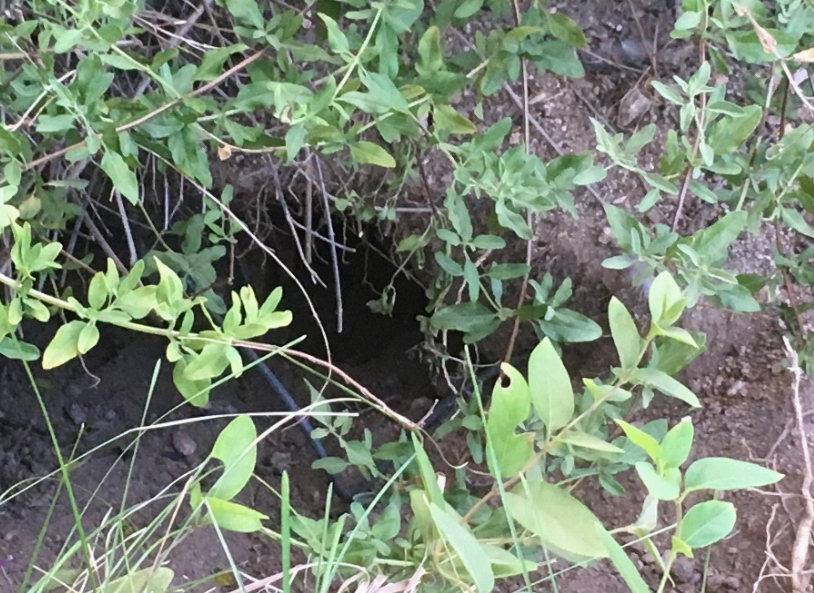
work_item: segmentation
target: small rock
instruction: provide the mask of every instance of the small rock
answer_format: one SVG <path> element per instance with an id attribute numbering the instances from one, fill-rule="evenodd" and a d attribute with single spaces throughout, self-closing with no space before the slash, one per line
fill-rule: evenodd
<path id="1" fill-rule="evenodd" d="M 87 420 L 88 416 L 87 408 L 75 402 L 73 402 L 66 411 L 68 416 L 76 425 L 80 425 L 84 424 Z"/>
<path id="2" fill-rule="evenodd" d="M 416 421 L 423 418 L 428 412 L 432 406 L 432 401 L 425 397 L 418 397 L 411 403 L 409 413 L 410 418 Z"/>
<path id="3" fill-rule="evenodd" d="M 625 62 L 631 65 L 641 65 L 645 63 L 648 57 L 646 51 L 642 48 L 641 44 L 630 38 L 622 40 L 620 45 L 621 49 L 621 56 Z"/>
<path id="4" fill-rule="evenodd" d="M 692 583 L 696 577 L 695 572 L 695 559 L 683 556 L 676 559 L 672 566 L 671 571 L 672 574 L 679 583 Z"/>
<path id="5" fill-rule="evenodd" d="M 172 443 L 175 450 L 182 456 L 187 457 L 193 455 L 197 448 L 197 443 L 187 434 L 182 430 L 176 430 L 173 434 L 172 439 Z"/>
<path id="6" fill-rule="evenodd" d="M 746 390 L 746 386 L 744 382 L 740 380 L 736 380 L 727 390 L 727 395 L 730 396 L 741 395 L 745 395 Z"/>
<path id="7" fill-rule="evenodd" d="M 727 581 L 732 577 L 727 577 L 719 573 L 713 573 L 707 578 L 706 585 L 707 585 L 706 590 L 710 593 L 723 593 L 730 589 L 728 582 Z"/>
<path id="8" fill-rule="evenodd" d="M 627 127 L 649 110 L 652 105 L 652 100 L 641 92 L 637 87 L 633 87 L 623 98 L 619 107 L 619 121 L 621 125 Z"/>
<path id="9" fill-rule="evenodd" d="M 280 473 L 289 470 L 291 463 L 291 458 L 292 456 L 290 452 L 276 451 L 269 456 L 269 465 L 276 471 Z"/>
<path id="10" fill-rule="evenodd" d="M 735 591 L 740 590 L 741 586 L 741 582 L 739 578 L 735 576 L 728 576 L 724 582 L 725 586 Z"/>

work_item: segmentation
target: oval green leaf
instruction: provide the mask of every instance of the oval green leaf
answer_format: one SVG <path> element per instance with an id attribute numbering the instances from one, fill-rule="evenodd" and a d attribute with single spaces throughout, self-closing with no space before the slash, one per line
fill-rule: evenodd
<path id="1" fill-rule="evenodd" d="M 269 519 L 266 515 L 243 505 L 220 499 L 207 497 L 206 502 L 210 510 L 210 514 L 211 520 L 221 528 L 231 531 L 243 533 L 250 533 L 263 529 L 262 520 Z"/>
<path id="2" fill-rule="evenodd" d="M 608 309 L 610 330 L 620 361 L 621 369 L 634 369 L 638 364 L 641 353 L 641 338 L 635 323 L 632 317 L 624 305 L 616 297 L 612 297 Z"/>
<path id="3" fill-rule="evenodd" d="M 569 375 L 551 341 L 547 337 L 531 353 L 528 365 L 528 374 L 531 397 L 534 407 L 550 434 L 566 425 L 572 418 L 574 411 L 574 396 Z"/>
<path id="4" fill-rule="evenodd" d="M 729 534 L 734 526 L 736 519 L 736 512 L 733 504 L 727 501 L 711 500 L 697 504 L 689 509 L 684 516 L 679 526 L 678 537 L 691 548 L 702 548 L 721 540 Z"/>
<path id="5" fill-rule="evenodd" d="M 545 543 L 571 554 L 585 558 L 607 557 L 608 553 L 602 542 L 597 526 L 598 521 L 594 514 L 581 502 L 566 491 L 554 485 L 541 481 L 519 485 L 512 491 L 505 494 L 506 508 L 515 521 L 539 537 Z"/>
<path id="6" fill-rule="evenodd" d="M 516 434 L 517 426 L 527 418 L 530 411 L 530 397 L 528 385 L 520 372 L 505 363 L 501 368 L 509 384 L 505 387 L 502 381 L 497 381 L 494 387 L 486 424 L 488 443 L 495 456 L 488 456 L 489 467 L 494 474 L 503 477 L 512 476 L 521 470 L 529 460 L 534 449 L 530 435 Z"/>
<path id="7" fill-rule="evenodd" d="M 728 458 L 716 457 L 710 457 L 697 460 L 686 470 L 684 481 L 686 491 L 705 489 L 720 490 L 732 490 L 759 487 L 769 485 L 780 481 L 784 475 L 764 467 L 751 463 Z"/>
<path id="8" fill-rule="evenodd" d="M 256 428 L 251 418 L 244 415 L 233 419 L 221 432 L 213 446 L 210 457 L 220 460 L 225 467 L 222 475 L 208 492 L 208 496 L 228 501 L 238 494 L 250 479 L 256 463 Z"/>

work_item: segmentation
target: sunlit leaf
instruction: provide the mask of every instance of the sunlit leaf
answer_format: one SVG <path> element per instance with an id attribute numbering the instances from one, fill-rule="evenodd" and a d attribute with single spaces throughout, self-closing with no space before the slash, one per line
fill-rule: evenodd
<path id="1" fill-rule="evenodd" d="M 566 425 L 571 419 L 574 413 L 574 396 L 569 375 L 551 341 L 547 337 L 533 350 L 529 358 L 528 369 L 529 387 L 533 404 L 540 418 L 545 424 L 549 434 L 553 434 L 558 429 Z"/>
<path id="2" fill-rule="evenodd" d="M 607 557 L 607 551 L 602 542 L 597 525 L 598 521 L 594 514 L 581 502 L 563 489 L 543 481 L 519 485 L 505 495 L 506 507 L 514 520 L 540 538 L 544 543 L 583 558 Z"/>

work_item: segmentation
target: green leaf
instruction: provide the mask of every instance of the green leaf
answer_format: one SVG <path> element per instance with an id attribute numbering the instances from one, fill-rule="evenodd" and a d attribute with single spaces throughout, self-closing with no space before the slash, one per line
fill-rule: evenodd
<path id="1" fill-rule="evenodd" d="M 581 48 L 586 45 L 586 39 L 583 32 L 574 21 L 563 13 L 556 12 L 548 14 L 548 24 L 550 33 L 556 38 L 566 42 L 573 47 Z"/>
<path id="2" fill-rule="evenodd" d="M 245 486 L 251 477 L 255 467 L 257 450 L 255 441 L 257 436 L 255 424 L 249 416 L 242 415 L 235 418 L 222 430 L 213 446 L 210 457 L 221 461 L 224 466 L 224 472 L 208 492 L 207 497 L 220 499 L 227 501 L 235 497 Z"/>
<path id="3" fill-rule="evenodd" d="M 731 244 L 746 227 L 748 215 L 746 211 L 741 210 L 731 212 L 722 217 L 709 227 L 694 234 L 691 244 L 692 248 L 700 254 L 709 258 L 713 261 L 722 261 L 726 259 L 728 249 Z"/>
<path id="4" fill-rule="evenodd" d="M 802 234 L 812 238 L 814 238 L 814 230 L 805 220 L 800 212 L 792 208 L 780 208 L 781 217 L 788 226 Z"/>
<path id="5" fill-rule="evenodd" d="M 90 322 L 84 325 L 86 326 L 80 331 L 77 341 L 77 349 L 80 354 L 85 354 L 93 348 L 98 343 L 99 337 L 99 331 L 96 323 Z"/>
<path id="6" fill-rule="evenodd" d="M 600 558 L 608 555 L 597 527 L 598 521 L 593 513 L 581 502 L 566 491 L 545 481 L 521 483 L 510 492 L 505 493 L 505 507 L 515 521 L 539 537 L 543 542 L 565 552 L 584 558 Z"/>
<path id="7" fill-rule="evenodd" d="M 100 588 L 100 593 L 166 593 L 169 589 L 175 574 L 171 569 L 161 566 L 155 566 L 134 571 L 127 575 L 113 580 L 106 583 Z"/>
<path id="8" fill-rule="evenodd" d="M 359 141 L 350 145 L 351 156 L 357 163 L 364 164 L 372 164 L 387 168 L 393 168 L 396 164 L 392 156 L 385 150 L 377 144 L 367 141 Z"/>
<path id="9" fill-rule="evenodd" d="M 659 474 L 653 466 L 647 462 L 636 462 L 635 467 L 637 473 L 647 489 L 650 495 L 659 500 L 674 500 L 679 497 L 681 481 L 681 475 L 679 471 L 674 468 L 666 470 L 664 474 Z"/>
<path id="10" fill-rule="evenodd" d="M 656 337 L 648 366 L 655 368 L 671 376 L 676 374 L 688 364 L 695 357 L 706 350 L 706 336 L 698 331 L 690 334 L 696 346 L 670 339 Z"/>
<path id="11" fill-rule="evenodd" d="M 714 123 L 707 137 L 707 142 L 717 156 L 734 152 L 746 139 L 750 137 L 760 123 L 763 113 L 760 105 L 751 104 L 744 107 L 741 116 L 725 116 Z"/>
<path id="12" fill-rule="evenodd" d="M 597 166 L 591 166 L 576 174 L 572 180 L 575 185 L 581 186 L 596 183 L 605 179 L 608 171 L 605 167 Z"/>
<path id="13" fill-rule="evenodd" d="M 738 285 L 724 285 L 716 287 L 717 292 L 709 297 L 716 305 L 722 307 L 737 311 L 750 312 L 757 312 L 761 310 L 761 306 L 745 286 Z"/>
<path id="14" fill-rule="evenodd" d="M 305 144 L 306 132 L 304 124 L 298 123 L 290 128 L 286 133 L 285 138 L 287 163 L 291 163 L 296 156 Z"/>
<path id="15" fill-rule="evenodd" d="M 459 518 L 451 516 L 434 503 L 430 503 L 429 508 L 432 518 L 439 531 L 456 552 L 474 581 L 477 590 L 483 593 L 489 593 L 494 589 L 495 580 L 490 561 L 474 535 L 459 523 Z"/>
<path id="16" fill-rule="evenodd" d="M 0 342 L 0 356 L 8 359 L 30 361 L 37 360 L 40 356 L 40 352 L 38 348 L 32 344 L 20 341 L 14 338 L 5 335 Z"/>
<path id="17" fill-rule="evenodd" d="M 659 443 L 654 437 L 640 429 L 620 419 L 615 419 L 615 421 L 623 430 L 627 438 L 633 443 L 645 451 L 652 461 L 656 462 L 660 459 L 661 451 Z"/>
<path id="18" fill-rule="evenodd" d="M 160 278 L 156 290 L 156 299 L 159 304 L 166 304 L 174 311 L 184 297 L 183 290 L 183 286 L 179 277 L 170 267 L 163 263 L 159 257 L 154 256 L 154 262 Z"/>
<path id="19" fill-rule="evenodd" d="M 473 16 L 481 9 L 484 0 L 463 0 L 458 6 L 453 15 L 456 19 L 465 20 Z"/>
<path id="20" fill-rule="evenodd" d="M 207 379 L 196 381 L 190 380 L 185 374 L 185 370 L 188 363 L 186 359 L 182 358 L 177 361 L 173 369 L 173 383 L 185 399 L 191 404 L 200 407 L 206 405 L 211 387 L 211 379 Z"/>
<path id="21" fill-rule="evenodd" d="M 632 392 L 612 385 L 604 385 L 600 384 L 594 379 L 583 378 L 583 383 L 588 391 L 595 401 L 604 400 L 611 402 L 617 402 L 626 401 L 632 397 Z"/>
<path id="22" fill-rule="evenodd" d="M 443 330 L 458 330 L 466 333 L 475 329 L 484 323 L 494 318 L 495 314 L 484 305 L 480 303 L 465 302 L 440 309 L 434 313 L 431 319 L 432 325 L 438 329 Z"/>
<path id="23" fill-rule="evenodd" d="M 602 336 L 602 329 L 596 322 L 577 312 L 566 308 L 557 308 L 552 315 L 538 320 L 537 322 L 544 335 L 557 342 L 591 342 Z"/>
<path id="24" fill-rule="evenodd" d="M 426 502 L 425 494 L 431 503 L 441 506 L 445 504 L 444 500 L 444 496 L 438 484 L 436 475 L 431 462 L 417 434 L 414 431 L 411 436 L 416 459 L 423 485 L 423 491 L 417 490 L 410 493 L 417 492 Z"/>
<path id="25" fill-rule="evenodd" d="M 642 578 L 636 567 L 624 550 L 608 531 L 598 522 L 596 528 L 602 543 L 607 551 L 611 561 L 629 588 L 632 593 L 651 593 L 651 589 Z"/>
<path id="26" fill-rule="evenodd" d="M 384 4 L 383 19 L 390 29 L 396 34 L 400 34 L 405 32 L 410 29 L 421 15 L 424 8 L 424 0 L 400 0 L 397 2 Z"/>
<path id="27" fill-rule="evenodd" d="M 755 464 L 733 459 L 718 457 L 711 457 L 698 460 L 691 464 L 685 473 L 684 484 L 686 491 L 705 489 L 720 490 L 734 490 L 759 487 L 769 485 L 780 481 L 784 476 L 779 473 Z"/>
<path id="28" fill-rule="evenodd" d="M 569 375 L 551 341 L 546 337 L 531 353 L 528 365 L 528 378 L 532 402 L 538 415 L 545 425 L 549 435 L 553 434 L 556 430 L 566 425 L 572 418 L 575 408 L 573 391 Z"/>
<path id="29" fill-rule="evenodd" d="M 103 306 L 108 295 L 108 292 L 105 280 L 105 273 L 101 272 L 97 272 L 93 277 L 88 287 L 88 303 L 90 307 L 96 310 L 100 310 Z"/>
<path id="30" fill-rule="evenodd" d="M 576 429 L 572 429 L 563 434 L 558 436 L 558 440 L 569 445 L 580 447 L 604 453 L 610 453 L 615 454 L 624 452 L 624 450 L 595 436 Z"/>
<path id="31" fill-rule="evenodd" d="M 701 12 L 697 11 L 684 11 L 674 24 L 674 29 L 678 31 L 684 31 L 694 29 L 700 24 L 702 16 Z"/>
<path id="32" fill-rule="evenodd" d="M 656 91 L 665 99 L 677 105 L 683 105 L 686 101 L 684 97 L 676 90 L 674 88 L 654 79 L 652 84 Z"/>
<path id="33" fill-rule="evenodd" d="M 508 477 L 517 474 L 528 462 L 533 452 L 533 440 L 530 434 L 516 434 L 516 429 L 529 415 L 531 398 L 528 385 L 521 373 L 511 366 L 504 363 L 501 368 L 509 385 L 504 385 L 505 380 L 497 381 L 493 389 L 491 403 L 487 414 L 486 431 L 489 445 L 494 453 L 494 457 L 488 455 L 487 460 L 493 475 Z"/>
<path id="34" fill-rule="evenodd" d="M 467 256 L 464 263 L 464 279 L 468 289 L 468 296 L 470 301 L 477 302 L 480 294 L 480 277 L 476 264 Z"/>
<path id="35" fill-rule="evenodd" d="M 630 155 L 634 155 L 640 151 L 644 146 L 651 142 L 657 130 L 656 124 L 650 124 L 638 130 L 629 138 L 625 144 L 625 152 Z"/>
<path id="36" fill-rule="evenodd" d="M 45 114 L 39 116 L 36 131 L 39 133 L 55 133 L 64 132 L 74 128 L 74 116 L 70 114 L 65 114 L 53 116 Z"/>
<path id="37" fill-rule="evenodd" d="M 527 273 L 529 272 L 530 268 L 527 264 L 513 263 L 504 263 L 502 264 L 493 264 L 488 270 L 487 275 L 491 278 L 499 280 L 506 280 L 523 277 Z"/>
<path id="38" fill-rule="evenodd" d="M 55 334 L 43 353 L 42 368 L 48 370 L 61 365 L 79 355 L 78 342 L 81 333 L 85 326 L 85 322 L 78 320 L 74 320 L 60 327 Z"/>
<path id="39" fill-rule="evenodd" d="M 235 532 L 244 533 L 251 533 L 263 529 L 262 521 L 268 519 L 268 516 L 246 506 L 229 501 L 207 496 L 205 500 L 207 505 L 210 509 L 212 521 L 217 524 L 220 528 Z"/>
<path id="40" fill-rule="evenodd" d="M 659 190 L 669 195 L 673 195 L 678 193 L 677 187 L 665 177 L 660 174 L 652 172 L 643 172 L 642 176 L 646 182 L 654 188 Z"/>
<path id="41" fill-rule="evenodd" d="M 620 249 L 624 251 L 632 251 L 631 234 L 639 232 L 640 227 L 639 222 L 623 209 L 610 204 L 605 204 L 604 209 L 611 231 Z"/>
<path id="42" fill-rule="evenodd" d="M 660 325 L 667 326 L 672 325 L 680 315 L 680 311 L 677 315 L 670 314 L 674 306 L 686 301 L 683 297 L 681 290 L 669 272 L 666 271 L 659 274 L 652 283 L 648 295 L 648 301 L 652 322 Z"/>
<path id="43" fill-rule="evenodd" d="M 677 536 L 691 548 L 703 548 L 721 540 L 729 534 L 734 526 L 736 519 L 736 513 L 734 505 L 730 502 L 718 500 L 711 500 L 694 505 L 686 512 L 678 528 Z"/>
<path id="44" fill-rule="evenodd" d="M 454 277 L 460 277 L 464 275 L 463 267 L 457 262 L 441 251 L 436 251 L 434 254 L 434 258 L 443 271 Z"/>
<path id="45" fill-rule="evenodd" d="M 116 307 L 127 313 L 133 319 L 141 319 L 145 317 L 157 306 L 156 291 L 156 286 L 147 285 L 127 292 L 116 300 Z"/>
<path id="46" fill-rule="evenodd" d="M 479 249 L 490 250 L 501 249 L 505 248 L 506 244 L 505 240 L 500 237 L 492 235 L 478 235 L 472 239 L 471 245 Z M 490 269 L 490 277 L 491 275 L 491 271 L 495 269 L 495 264 Z M 525 266 L 524 264 L 520 264 L 521 266 Z"/>
<path id="47" fill-rule="evenodd" d="M 246 50 L 247 46 L 243 44 L 235 44 L 222 47 L 216 47 L 207 51 L 202 55 L 193 77 L 193 81 L 208 81 L 218 77 L 224 70 L 224 62 L 232 55 Z"/>
<path id="48" fill-rule="evenodd" d="M 418 45 L 418 52 L 419 60 L 416 66 L 417 73 L 422 76 L 426 76 L 443 69 L 443 52 L 440 39 L 440 29 L 436 26 L 430 26 L 422 36 Z"/>
<path id="49" fill-rule="evenodd" d="M 197 381 L 215 378 L 221 375 L 229 364 L 226 354 L 227 345 L 220 343 L 207 343 L 202 350 L 191 358 L 186 369 L 185 374 L 187 378 L 193 381 Z"/>
<path id="50" fill-rule="evenodd" d="M 139 190 L 138 183 L 135 172 L 129 168 L 120 154 L 111 150 L 106 148 L 105 152 L 101 160 L 100 165 L 102 169 L 110 178 L 117 190 L 132 204 L 137 204 L 139 200 Z"/>
<path id="51" fill-rule="evenodd" d="M 689 418 L 685 418 L 669 431 L 660 444 L 660 451 L 659 458 L 664 468 L 678 468 L 685 462 L 689 455 L 692 445 L 694 430 L 693 424 Z"/>
<path id="52" fill-rule="evenodd" d="M 510 552 L 496 545 L 488 544 L 478 542 L 488 558 L 496 578 L 504 578 L 517 575 L 523 573 L 524 571 L 531 572 L 537 568 L 537 564 L 529 560 L 522 560 L 514 555 Z"/>
<path id="53" fill-rule="evenodd" d="M 224 0 L 227 9 L 235 19 L 244 24 L 251 25 L 256 29 L 265 29 L 265 21 L 262 13 L 254 0 Z"/>
<path id="54" fill-rule="evenodd" d="M 434 120 L 436 129 L 449 133 L 465 135 L 474 133 L 477 129 L 470 121 L 451 106 L 447 105 L 438 105 L 433 111 Z"/>
<path id="55" fill-rule="evenodd" d="M 766 27 L 764 31 L 773 37 L 776 42 L 776 54 L 766 52 L 756 32 L 750 26 L 748 30 L 743 30 L 726 34 L 726 40 L 730 50 L 734 53 L 736 59 L 747 62 L 760 63 L 778 60 L 777 57 L 783 58 L 787 57 L 797 49 L 797 37 L 786 31 Z"/>
<path id="56" fill-rule="evenodd" d="M 655 328 L 658 334 L 672 339 L 694 348 L 698 347 L 697 343 L 691 333 L 682 328 L 672 327 L 665 329 L 659 327 Z"/>
<path id="57" fill-rule="evenodd" d="M 693 407 L 701 407 L 697 397 L 691 390 L 675 379 L 656 369 L 646 368 L 641 368 L 636 370 L 633 376 L 633 380 L 642 383 L 667 395 L 681 400 Z"/>
<path id="58" fill-rule="evenodd" d="M 341 472 L 352 465 L 347 461 L 338 457 L 326 457 L 316 460 L 311 464 L 312 469 L 322 470 L 332 475 L 333 475 Z"/>
<path id="59" fill-rule="evenodd" d="M 332 51 L 338 54 L 346 54 L 350 52 L 349 43 L 346 35 L 342 32 L 337 23 L 333 18 L 321 13 L 317 15 L 325 23 L 329 45 Z"/>
<path id="60" fill-rule="evenodd" d="M 609 322 L 611 333 L 620 361 L 621 368 L 626 370 L 635 368 L 640 360 L 642 345 L 642 341 L 635 323 L 632 317 L 624 305 L 616 297 L 612 297 L 609 306 Z"/>
<path id="61" fill-rule="evenodd" d="M 368 90 L 380 100 L 384 101 L 390 109 L 405 113 L 410 113 L 409 108 L 409 104 L 390 78 L 379 73 L 363 71 L 360 71 L 360 80 Z"/>

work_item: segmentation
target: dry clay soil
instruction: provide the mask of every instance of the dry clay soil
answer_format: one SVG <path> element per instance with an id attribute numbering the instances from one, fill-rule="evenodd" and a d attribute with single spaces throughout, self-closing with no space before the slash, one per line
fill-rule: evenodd
<path id="1" fill-rule="evenodd" d="M 704 578 L 707 591 L 790 591 L 782 566 L 788 565 L 792 537 L 801 516 L 802 459 L 799 439 L 810 437 L 814 427 L 806 415 L 805 436 L 792 427 L 791 378 L 783 366 L 782 329 L 774 316 L 727 313 L 701 304 L 685 314 L 681 325 L 707 334 L 708 351 L 693 362 L 679 377 L 697 393 L 704 407 L 696 411 L 659 398 L 639 419 L 667 416 L 672 424 L 688 414 L 697 428 L 693 458 L 714 455 L 755 461 L 775 468 L 788 476 L 773 490 L 728 495 L 739 510 L 734 534 L 713 549 L 706 569 L 704 554 L 677 563 L 674 591 L 699 592 Z M 63 452 L 78 440 L 80 453 L 168 412 L 167 421 L 194 419 L 191 423 L 144 433 L 132 471 L 119 445 L 105 446 L 72 473 L 72 480 L 88 526 L 98 525 L 106 513 L 120 509 L 125 483 L 129 504 L 180 490 L 179 479 L 202 459 L 225 421 L 211 418 L 217 412 L 267 412 L 282 409 L 268 386 L 252 373 L 213 392 L 213 407 L 205 414 L 193 415 L 187 408 L 170 411 L 181 400 L 171 385 L 166 363 L 154 373 L 164 349 L 160 341 L 109 331 L 81 367 L 78 362 L 36 377 Z M 662 132 L 673 124 L 672 115 L 657 102 L 647 83 L 653 76 L 647 50 L 638 65 L 618 64 L 632 55 L 621 50 L 623 43 L 654 44 L 661 78 L 691 62 L 692 51 L 668 39 L 673 16 L 662 1 L 636 0 L 631 3 L 588 3 L 568 11 L 585 30 L 591 52 L 617 63 L 589 73 L 580 81 L 532 75 L 530 82 L 532 128 L 531 149 L 545 157 L 594 147 L 589 117 L 599 117 L 625 131 L 655 120 Z M 609 297 L 617 294 L 644 324 L 647 303 L 622 273 L 602 269 L 600 262 L 615 252 L 602 213 L 603 202 L 632 207 L 645 192 L 637 180 L 617 173 L 578 198 L 579 218 L 556 214 L 536 222 L 534 264 L 537 271 L 550 271 L 558 281 L 570 275 L 576 290 L 571 305 L 607 327 L 605 313 Z M 346 283 L 350 325 L 357 329 L 336 347 L 347 371 L 402 412 L 420 417 L 427 398 L 437 396 L 422 365 L 405 354 L 420 339 L 409 323 L 383 322 L 364 313 L 364 301 L 371 297 L 358 277 Z M 48 474 L 56 465 L 50 435 L 20 366 L 8 362 L 0 375 L 0 493 L 26 478 Z M 8 559 L 0 569 L 0 591 L 16 591 L 48 510 L 55 482 L 50 480 L 0 504 L 0 559 Z M 325 507 L 326 476 L 309 470 L 313 457 L 300 430 L 275 431 L 260 447 L 257 474 L 276 487 L 282 468 L 292 473 L 292 497 L 301 513 L 319 517 Z M 202 578 L 228 566 L 221 544 L 212 532 L 200 531 L 173 550 L 170 565 L 181 578 Z M 608 525 L 624 525 L 637 517 L 644 494 L 634 475 L 621 480 L 631 495 L 616 499 L 588 485 L 578 493 Z M 226 539 L 234 559 L 250 575 L 272 574 L 280 564 L 273 547 L 259 537 L 230 534 Z M 623 582 L 608 565 L 570 570 L 556 578 L 559 592 L 626 592 Z M 601 375 L 615 362 L 610 339 L 565 350 L 565 359 L 573 377 Z M 43 567 L 53 561 L 72 522 L 64 495 L 57 504 L 37 561 Z M 745 237 L 732 247 L 733 266 L 742 271 L 766 269 L 769 240 Z M 276 521 L 278 502 L 265 488 L 251 486 L 244 499 Z M 491 102 L 490 120 L 509 115 L 521 123 L 523 111 L 503 92 Z M 308 400 L 297 371 L 279 361 L 272 368 L 302 401 Z M 682 217 L 684 231 L 705 225 L 711 213 L 689 202 Z M 630 554 L 652 585 L 659 578 L 653 560 L 634 546 Z M 382 439 L 388 432 L 377 417 L 368 414 L 361 419 Z M 806 378 L 801 387 L 804 409 L 810 409 L 814 385 Z M 673 215 L 668 204 L 653 214 L 653 222 L 670 221 Z M 505 334 L 498 334 L 487 347 L 499 353 L 505 344 Z M 408 306 L 396 316 L 409 321 L 419 312 Z M 329 293 L 324 301 L 329 324 L 333 305 Z M 147 507 L 133 517 L 134 522 L 152 515 Z M 272 425 L 274 418 L 257 421 L 261 429 Z M 640 24 L 629 17 L 635 5 Z M 513 591 L 516 585 L 504 583 L 500 588 Z"/>

